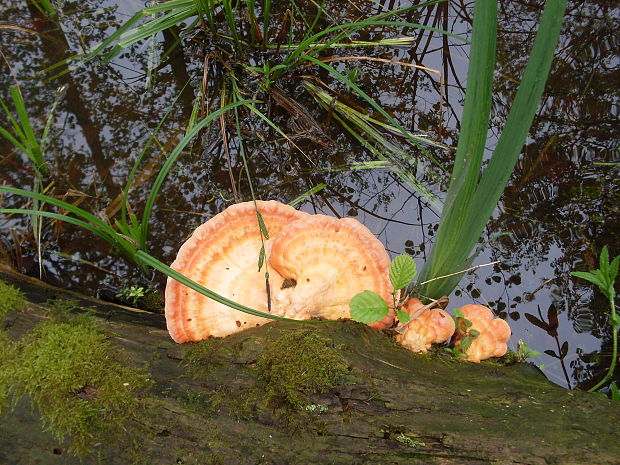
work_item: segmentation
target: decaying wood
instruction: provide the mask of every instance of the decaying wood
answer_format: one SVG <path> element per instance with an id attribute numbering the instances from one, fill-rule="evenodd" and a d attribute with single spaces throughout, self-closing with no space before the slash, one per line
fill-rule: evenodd
<path id="1" fill-rule="evenodd" d="M 97 445 L 99 452 L 81 463 L 127 463 L 127 443 L 135 448 L 134 463 L 163 464 L 508 464 L 617 464 L 620 456 L 619 436 L 620 410 L 612 401 L 583 392 L 565 390 L 547 381 L 537 368 L 526 363 L 509 366 L 455 362 L 445 357 L 413 354 L 396 345 L 386 334 L 350 321 L 311 325 L 310 329 L 331 340 L 350 366 L 351 379 L 338 388 L 312 396 L 312 405 L 321 406 L 321 413 L 298 413 L 270 408 L 260 401 L 261 388 L 253 368 L 264 347 L 284 332 L 310 328 L 302 323 L 274 323 L 223 339 L 211 356 L 208 375 L 194 379 L 186 374 L 186 369 L 180 361 L 190 345 L 177 345 L 168 337 L 163 317 L 108 304 L 59 290 L 6 270 L 0 272 L 0 278 L 23 289 L 32 304 L 28 311 L 8 316 L 8 333 L 17 338 L 44 317 L 36 304 L 52 297 L 78 299 L 80 308 L 93 310 L 105 329 L 136 365 L 146 367 L 156 384 L 148 394 L 148 407 L 142 414 L 139 425 L 129 425 L 123 445 Z M 19 403 L 15 410 L 0 418 L 0 464 L 69 464 L 81 462 L 65 452 L 65 446 L 54 441 L 49 433 L 43 431 L 37 415 L 26 402 Z"/>

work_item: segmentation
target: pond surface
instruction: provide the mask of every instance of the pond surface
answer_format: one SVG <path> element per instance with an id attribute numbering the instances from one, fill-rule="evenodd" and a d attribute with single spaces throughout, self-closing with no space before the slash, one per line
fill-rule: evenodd
<path id="1" fill-rule="evenodd" d="M 591 285 L 570 276 L 570 271 L 595 269 L 601 248 L 608 244 L 612 257 L 619 253 L 618 231 L 619 49 L 619 10 L 606 1 L 570 2 L 560 43 L 541 107 L 507 190 L 482 240 L 488 243 L 474 264 L 498 263 L 468 273 L 451 299 L 449 310 L 470 302 L 485 304 L 509 322 L 514 332 L 509 345 L 514 351 L 520 339 L 543 354 L 533 359 L 551 380 L 563 386 L 587 388 L 606 371 L 611 356 L 611 330 L 606 321 L 609 303 Z M 144 2 L 66 2 L 57 23 L 48 20 L 26 1 L 5 0 L 0 16 L 0 98 L 9 101 L 8 87 L 18 82 L 37 133 L 41 133 L 59 86 L 67 87 L 55 114 L 46 158 L 52 174 L 45 186 L 48 193 L 112 219 L 118 212 L 119 196 L 135 159 L 177 95 L 179 99 L 146 156 L 130 196 L 131 207 L 139 214 L 163 159 L 182 138 L 198 92 L 204 84 L 205 112 L 219 107 L 222 74 L 242 63 L 263 64 L 263 55 L 230 55 L 223 41 L 201 33 L 190 34 L 170 56 L 161 56 L 177 41 L 178 28 L 131 47 L 108 64 L 95 60 L 54 79 L 42 70 L 103 40 L 144 5 Z M 392 256 L 406 252 L 414 257 L 420 269 L 431 248 L 440 217 L 411 187 L 386 166 L 360 169 L 360 163 L 376 160 L 304 91 L 302 74 L 322 81 L 350 103 L 368 111 L 368 105 L 354 98 L 324 71 L 309 66 L 277 81 L 268 101 L 259 107 L 291 137 L 288 141 L 256 117 L 243 118 L 242 127 L 256 197 L 289 202 L 322 182 L 327 186 L 300 204 L 302 211 L 357 218 L 379 237 Z M 450 147 L 456 146 L 467 76 L 469 46 L 458 40 L 420 29 L 384 27 L 358 33 L 358 40 L 373 40 L 405 36 L 415 38 L 409 46 L 327 50 L 322 53 L 336 69 L 356 78 L 359 86 L 413 132 Z M 218 123 L 211 125 L 180 157 L 158 197 L 149 232 L 149 252 L 168 264 L 194 228 L 232 203 L 251 198 L 232 119 L 227 122 L 228 152 Z M 47 221 L 42 234 L 42 277 L 51 283 L 113 300 L 120 289 L 136 286 L 163 288 L 162 275 L 145 276 L 93 235 L 65 223 Z M 488 149 L 492 150 L 508 111 L 533 38 L 542 2 L 501 2 L 493 116 Z M 38 276 L 39 265 L 29 221 L 22 217 L 0 217 L 1 245 L 22 272 Z M 404 19 L 470 36 L 472 4 L 453 1 L 408 12 Z M 328 1 L 322 27 L 409 5 L 406 1 Z M 30 189 L 33 184 L 32 164 L 4 139 L 0 139 L 0 183 Z M 443 199 L 449 176 L 433 167 L 419 149 L 394 135 L 387 138 L 412 156 L 409 168 L 432 191 Z M 450 172 L 455 151 L 427 146 L 427 150 Z M 4 197 L 4 206 L 26 206 L 24 198 Z M 160 60 L 148 87 L 149 57 Z M 305 3 L 297 13 L 314 17 L 313 5 Z M 274 10 L 273 36 L 285 12 Z M 255 91 L 258 85 L 249 79 L 244 88 Z M 8 123 L 2 113 L 0 122 L 4 128 Z"/>

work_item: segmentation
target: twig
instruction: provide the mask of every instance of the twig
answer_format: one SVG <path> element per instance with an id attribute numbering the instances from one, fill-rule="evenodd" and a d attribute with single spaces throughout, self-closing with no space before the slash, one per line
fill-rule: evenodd
<path id="1" fill-rule="evenodd" d="M 459 271 L 449 274 L 433 278 L 424 282 L 418 284 L 421 286 L 431 282 L 449 277 L 470 271 L 475 269 L 500 263 L 500 261 L 495 261 L 489 263 L 478 265 Z"/>

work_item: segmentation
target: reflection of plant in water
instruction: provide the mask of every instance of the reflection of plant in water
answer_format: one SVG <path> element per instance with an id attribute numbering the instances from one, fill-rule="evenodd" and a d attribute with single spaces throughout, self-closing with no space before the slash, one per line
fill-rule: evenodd
<path id="1" fill-rule="evenodd" d="M 558 359 L 561 363 L 562 369 L 568 386 L 571 387 L 571 381 L 565 366 L 565 357 L 567 356 L 569 347 L 568 341 L 564 341 L 561 345 L 559 339 L 557 330 L 559 326 L 558 313 L 555 305 L 552 302 L 547 311 L 547 321 L 544 320 L 539 305 L 538 308 L 538 317 L 528 313 L 525 314 L 526 319 L 531 323 L 541 329 L 547 332 L 548 335 L 554 338 L 557 348 L 557 352 L 549 349 L 545 350 L 544 353 L 554 358 Z"/>

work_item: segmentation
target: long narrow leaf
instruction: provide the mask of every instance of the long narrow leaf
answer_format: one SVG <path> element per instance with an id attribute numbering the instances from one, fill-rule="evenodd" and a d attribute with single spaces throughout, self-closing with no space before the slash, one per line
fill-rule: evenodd
<path id="1" fill-rule="evenodd" d="M 170 154 L 157 176 L 146 202 L 142 218 L 140 243 L 145 245 L 148 233 L 148 223 L 153 207 L 155 200 L 167 175 L 179 156 L 192 139 L 197 135 L 199 131 L 209 124 L 221 114 L 231 109 L 241 105 L 247 105 L 256 101 L 251 100 L 241 100 L 225 106 L 213 112 L 196 124 L 185 136 Z"/>
<path id="2" fill-rule="evenodd" d="M 496 10 L 491 11 L 491 2 L 477 2 L 475 8 L 473 42 L 468 78 L 468 86 L 461 133 L 454 170 L 436 241 L 419 278 L 420 282 L 451 273 L 467 267 L 467 263 L 471 261 L 471 252 L 493 212 L 514 168 L 539 103 L 550 68 L 558 38 L 566 5 L 565 0 L 548 0 L 541 18 L 540 26 L 533 45 L 531 55 L 502 133 L 484 174 L 478 183 L 479 171 L 486 137 L 481 141 L 482 134 L 486 135 L 488 120 L 484 122 L 474 108 L 490 102 L 490 90 L 480 88 L 481 84 L 486 86 L 493 73 L 491 50 L 492 46 L 490 28 L 494 27 Z M 458 282 L 453 278 L 446 280 L 438 280 L 421 287 L 420 292 L 424 295 L 435 298 L 450 293 Z M 477 74 L 482 69 L 487 76 Z M 487 31 L 481 35 L 481 29 Z"/>

